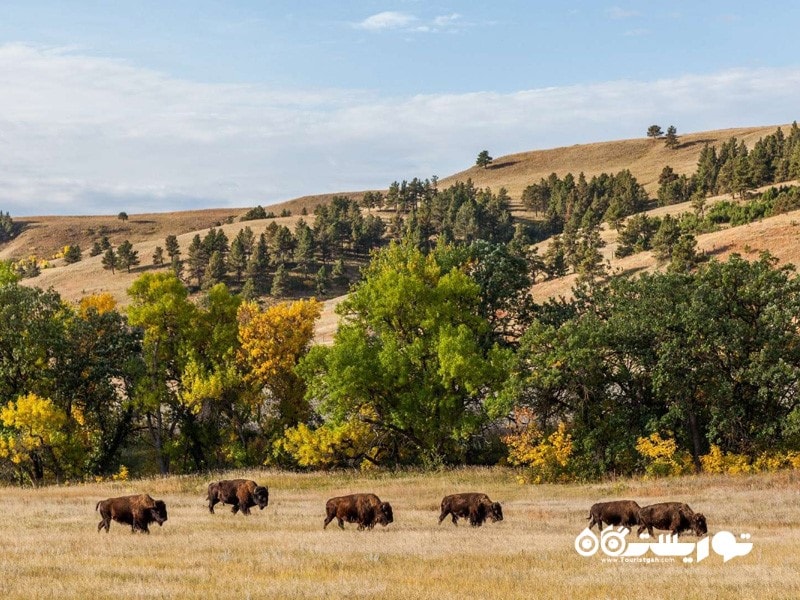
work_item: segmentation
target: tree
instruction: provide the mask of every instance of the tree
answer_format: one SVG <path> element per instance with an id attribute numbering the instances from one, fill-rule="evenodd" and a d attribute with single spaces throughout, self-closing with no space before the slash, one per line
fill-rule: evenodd
<path id="1" fill-rule="evenodd" d="M 286 293 L 288 284 L 288 275 L 285 266 L 281 263 L 276 270 L 272 283 L 270 291 L 270 295 L 277 298 L 283 297 Z"/>
<path id="2" fill-rule="evenodd" d="M 80 246 L 76 245 L 70 245 L 65 248 L 64 254 L 64 260 L 66 264 L 72 264 L 80 261 L 82 257 Z"/>
<path id="3" fill-rule="evenodd" d="M 321 417 L 333 426 L 356 418 L 369 426 L 380 448 L 373 459 L 382 463 L 411 463 L 434 464 L 464 460 L 469 445 L 478 443 L 476 437 L 486 422 L 484 401 L 496 391 L 503 380 L 509 353 L 494 346 L 484 346 L 490 326 L 480 314 L 480 287 L 459 269 L 444 271 L 432 255 L 426 256 L 409 244 L 391 246 L 376 253 L 364 273 L 364 278 L 337 310 L 342 318 L 332 346 L 314 346 L 298 368 L 308 387 L 307 400 L 319 404 Z"/>
<path id="4" fill-rule="evenodd" d="M 208 264 L 204 273 L 201 286 L 203 290 L 207 290 L 222 282 L 226 271 L 225 263 L 219 251 L 214 251 L 211 255 Z"/>
<path id="5" fill-rule="evenodd" d="M 155 266 L 163 266 L 164 262 L 164 249 L 160 246 L 156 246 L 152 256 L 152 264 Z"/>
<path id="6" fill-rule="evenodd" d="M 262 310 L 253 302 L 243 303 L 238 313 L 240 348 L 239 359 L 246 367 L 247 378 L 258 385 L 262 392 L 262 398 L 268 405 L 262 413 L 262 426 L 264 418 L 278 421 L 280 431 L 285 426 L 307 421 L 310 413 L 310 407 L 304 398 L 305 385 L 295 372 L 295 367 L 309 350 L 314 333 L 314 323 L 320 316 L 322 305 L 313 299 L 288 303 L 284 302 Z"/>
<path id="7" fill-rule="evenodd" d="M 670 125 L 667 130 L 665 138 L 665 146 L 670 149 L 674 149 L 678 147 L 679 141 L 676 128 L 672 125 Z"/>
<path id="8" fill-rule="evenodd" d="M 481 167 L 486 168 L 492 163 L 493 159 L 489 154 L 487 150 L 482 150 L 478 155 L 476 161 L 476 165 Z"/>
<path id="9" fill-rule="evenodd" d="M 655 124 L 648 127 L 647 132 L 647 137 L 655 139 L 660 137 L 664 134 L 660 126 Z"/>
<path id="10" fill-rule="evenodd" d="M 137 385 L 133 398 L 137 407 L 143 413 L 145 429 L 149 434 L 159 470 L 163 475 L 170 472 L 172 462 L 180 449 L 178 436 L 182 433 L 190 436 L 193 430 L 188 414 L 180 399 L 181 381 L 188 355 L 185 350 L 197 332 L 195 325 L 197 308 L 188 298 L 188 291 L 172 272 L 144 273 L 134 281 L 128 291 L 131 302 L 127 310 L 131 325 L 140 328 L 143 334 L 142 354 L 146 372 Z M 180 427 L 182 423 L 189 426 L 184 430 Z"/>
<path id="11" fill-rule="evenodd" d="M 105 251 L 101 260 L 101 263 L 104 269 L 111 270 L 112 274 L 114 273 L 118 265 L 118 260 L 117 255 L 112 248 L 110 248 Z"/>
<path id="12" fill-rule="evenodd" d="M 165 240 L 165 248 L 171 262 L 177 257 L 179 258 L 181 253 L 178 241 L 176 235 L 168 235 Z"/>
<path id="13" fill-rule="evenodd" d="M 138 251 L 133 249 L 133 245 L 127 240 L 125 240 L 117 247 L 117 264 L 119 268 L 125 268 L 129 274 L 132 268 L 130 267 L 140 264 L 140 260 L 138 256 Z"/>
<path id="14" fill-rule="evenodd" d="M 248 257 L 245 248 L 244 242 L 240 230 L 240 234 L 236 236 L 231 244 L 230 251 L 228 255 L 228 269 L 235 273 L 235 277 L 237 282 L 241 281 L 242 274 L 246 270 Z"/>
<path id="15" fill-rule="evenodd" d="M 129 218 L 127 213 L 123 211 L 122 210 L 119 214 L 118 212 L 118 219 L 124 222 L 128 220 L 128 218 Z"/>

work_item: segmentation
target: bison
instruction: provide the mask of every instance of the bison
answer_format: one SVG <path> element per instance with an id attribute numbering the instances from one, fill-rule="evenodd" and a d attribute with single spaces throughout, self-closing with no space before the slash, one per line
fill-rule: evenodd
<path id="1" fill-rule="evenodd" d="M 470 526 L 481 526 L 488 516 L 494 522 L 503 520 L 502 508 L 499 502 L 492 502 L 485 493 L 462 493 L 445 496 L 441 502 L 441 512 L 439 518 L 439 525 L 450 514 L 452 521 L 456 526 L 459 518 L 469 518 Z"/>
<path id="2" fill-rule="evenodd" d="M 589 510 L 589 523 L 588 528 L 591 529 L 596 523 L 601 532 L 604 525 L 616 526 L 621 525 L 630 528 L 638 524 L 638 513 L 641 508 L 636 501 L 628 500 L 619 500 L 615 501 L 603 502 L 593 504 Z"/>
<path id="3" fill-rule="evenodd" d="M 706 534 L 708 530 L 705 516 L 700 513 L 695 513 L 686 503 L 672 502 L 666 502 L 645 506 L 638 511 L 639 528 L 636 535 L 641 535 L 645 528 L 652 538 L 654 529 L 670 530 L 672 535 L 691 530 L 697 536 Z"/>
<path id="4" fill-rule="evenodd" d="M 383 502 L 374 494 L 354 494 L 345 496 L 331 498 L 326 503 L 326 516 L 323 529 L 336 517 L 339 528 L 344 529 L 344 522 L 358 523 L 358 530 L 371 529 L 378 523 L 385 526 L 393 522 L 393 513 L 391 505 L 387 502 Z"/>
<path id="5" fill-rule="evenodd" d="M 108 533 L 112 519 L 117 522 L 131 525 L 131 532 L 141 531 L 149 534 L 149 524 L 156 521 L 161 527 L 167 519 L 167 511 L 165 503 L 161 500 L 155 500 L 147 494 L 111 498 L 100 501 L 96 504 L 96 511 L 99 511 L 102 519 L 98 525 L 98 532 L 104 528 Z"/>
<path id="6" fill-rule="evenodd" d="M 255 481 L 242 479 L 224 480 L 208 484 L 208 505 L 210 513 L 214 514 L 214 506 L 219 503 L 232 505 L 232 511 L 235 515 L 239 510 L 245 515 L 250 515 L 250 507 L 258 506 L 262 510 L 268 505 L 269 497 L 268 488 L 264 486 L 259 486 Z"/>

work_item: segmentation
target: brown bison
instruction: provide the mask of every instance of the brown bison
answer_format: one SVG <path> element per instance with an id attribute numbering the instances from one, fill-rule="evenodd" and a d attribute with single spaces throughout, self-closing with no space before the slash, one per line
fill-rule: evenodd
<path id="1" fill-rule="evenodd" d="M 619 500 L 615 501 L 603 502 L 593 504 L 589 510 L 589 516 L 586 518 L 590 520 L 588 527 L 590 529 L 597 523 L 598 528 L 601 532 L 604 525 L 616 526 L 621 525 L 630 528 L 638 524 L 638 513 L 641 508 L 636 501 L 628 500 Z"/>
<path id="2" fill-rule="evenodd" d="M 470 526 L 481 526 L 485 521 L 487 517 L 494 522 L 503 520 L 502 508 L 499 502 L 492 502 L 485 493 L 463 493 L 445 496 L 441 502 L 441 512 L 439 518 L 439 525 L 450 514 L 452 521 L 456 526 L 459 518 L 469 518 Z"/>
<path id="3" fill-rule="evenodd" d="M 326 503 L 326 516 L 323 529 L 336 517 L 339 528 L 344 529 L 344 522 L 358 523 L 358 530 L 371 529 L 378 523 L 385 526 L 393 522 L 393 513 L 391 505 L 387 502 L 383 502 L 374 494 L 354 494 L 345 496 L 331 498 Z"/>
<path id="4" fill-rule="evenodd" d="M 165 503 L 161 500 L 155 500 L 147 494 L 111 498 L 100 501 L 96 504 L 96 511 L 99 511 L 102 519 L 98 525 L 98 533 L 103 527 L 108 533 L 112 519 L 117 522 L 131 525 L 131 532 L 141 531 L 149 534 L 149 524 L 155 522 L 162 526 L 167 519 L 167 511 Z"/>
<path id="5" fill-rule="evenodd" d="M 652 538 L 654 529 L 668 530 L 673 534 L 678 534 L 682 532 L 691 530 L 697 536 L 706 534 L 708 530 L 705 516 L 700 513 L 695 513 L 686 503 L 666 502 L 645 506 L 638 511 L 639 528 L 636 535 L 641 535 L 645 528 Z"/>
<path id="6" fill-rule="evenodd" d="M 219 503 L 232 505 L 232 511 L 235 515 L 239 510 L 245 515 L 250 515 L 250 507 L 258 506 L 262 510 L 268 505 L 269 497 L 268 488 L 264 486 L 259 486 L 255 481 L 242 479 L 224 480 L 210 483 L 208 487 L 208 501 L 209 511 L 213 514 L 215 505 Z"/>

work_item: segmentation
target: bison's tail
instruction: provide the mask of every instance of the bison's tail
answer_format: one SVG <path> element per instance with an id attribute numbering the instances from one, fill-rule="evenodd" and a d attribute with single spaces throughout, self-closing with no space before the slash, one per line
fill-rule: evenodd
<path id="1" fill-rule="evenodd" d="M 95 511 L 99 510 L 99 506 L 102 501 L 98 501 L 96 505 Z"/>

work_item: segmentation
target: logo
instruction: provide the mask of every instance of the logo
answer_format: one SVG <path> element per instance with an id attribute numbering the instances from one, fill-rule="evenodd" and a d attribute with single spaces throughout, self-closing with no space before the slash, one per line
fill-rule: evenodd
<path id="1" fill-rule="evenodd" d="M 753 544 L 747 541 L 739 541 L 733 533 L 721 530 L 710 539 L 708 535 L 696 542 L 680 542 L 677 534 L 660 534 L 657 542 L 627 542 L 626 537 L 630 532 L 629 528 L 621 527 L 616 530 L 611 526 L 601 532 L 599 537 L 586 527 L 575 539 L 574 546 L 577 553 L 584 557 L 591 557 L 601 550 L 605 556 L 617 562 L 673 562 L 680 557 L 684 563 L 698 563 L 710 556 L 710 550 L 722 557 L 724 563 L 738 556 L 745 556 L 752 550 Z M 750 540 L 750 533 L 743 533 L 738 537 L 742 540 Z"/>

